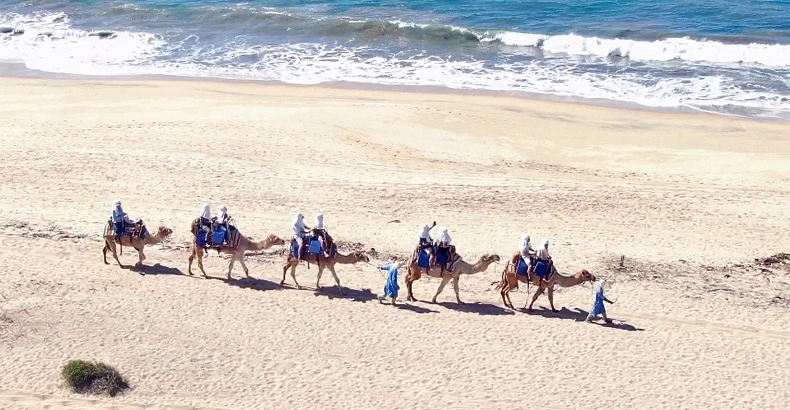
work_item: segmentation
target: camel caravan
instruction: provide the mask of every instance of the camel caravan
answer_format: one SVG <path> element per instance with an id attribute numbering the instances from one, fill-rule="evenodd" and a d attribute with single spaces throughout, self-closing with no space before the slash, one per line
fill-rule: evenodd
<path id="1" fill-rule="evenodd" d="M 441 280 L 431 302 L 435 303 L 447 284 L 452 282 L 457 304 L 462 304 L 459 293 L 459 281 L 462 276 L 486 272 L 491 265 L 501 262 L 497 254 L 484 254 L 475 261 L 467 261 L 458 254 L 447 229 L 443 229 L 436 240 L 431 239 L 431 232 L 436 226 L 435 220 L 432 225 L 423 226 L 416 246 L 406 261 L 386 265 L 377 268 L 390 272 L 384 296 L 389 296 L 395 305 L 398 291 L 397 279 L 398 269 L 404 265 L 407 269 L 405 280 L 409 301 L 417 301 L 413 293 L 413 284 L 424 275 Z M 506 307 L 515 310 L 508 293 L 522 284 L 536 287 L 531 299 L 525 302 L 524 309 L 530 311 L 541 294 L 546 293 L 552 310 L 556 312 L 553 296 L 556 287 L 566 288 L 596 281 L 596 277 L 586 270 L 581 270 L 572 275 L 564 275 L 557 270 L 549 253 L 549 243 L 546 239 L 537 251 L 532 248 L 529 235 L 523 235 L 520 248 L 507 261 L 497 288 Z M 279 285 L 284 286 L 288 271 L 297 289 L 303 289 L 296 278 L 297 267 L 302 263 L 308 270 L 313 264 L 317 269 L 316 290 L 320 289 L 320 281 L 325 269 L 330 272 L 340 294 L 344 294 L 335 266 L 371 262 L 366 252 L 356 251 L 346 254 L 341 253 L 325 225 L 322 214 L 317 214 L 313 228 L 304 223 L 304 215 L 297 213 L 292 224 L 293 231 L 282 266 L 282 279 Z M 275 246 L 286 246 L 286 241 L 273 234 L 258 242 L 252 241 L 240 232 L 225 206 L 220 207 L 219 215 L 212 217 L 210 206 L 205 204 L 201 215 L 193 220 L 190 227 L 192 238 L 188 263 L 188 274 L 193 276 L 192 265 L 195 259 L 204 278 L 208 278 L 203 266 L 203 259 L 210 250 L 229 255 L 227 279 L 231 280 L 231 274 L 236 261 L 241 265 L 246 279 L 250 279 L 249 270 L 244 261 L 245 253 L 269 249 Z M 174 231 L 161 225 L 154 234 L 149 233 L 143 221 L 131 221 L 117 201 L 104 230 L 104 263 L 108 264 L 106 255 L 109 250 L 121 267 L 117 247 L 122 255 L 124 246 L 137 249 L 140 265 L 145 259 L 144 246 L 164 242 Z"/>

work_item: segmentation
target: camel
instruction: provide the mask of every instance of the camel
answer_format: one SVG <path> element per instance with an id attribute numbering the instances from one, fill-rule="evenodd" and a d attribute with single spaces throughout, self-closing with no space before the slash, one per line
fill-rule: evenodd
<path id="1" fill-rule="evenodd" d="M 227 246 L 211 247 L 219 252 L 231 255 L 230 258 L 227 279 L 230 280 L 232 270 L 236 261 L 240 263 L 244 271 L 246 278 L 249 279 L 248 269 L 244 261 L 244 255 L 246 251 L 252 251 L 268 249 L 276 245 L 284 245 L 285 241 L 273 234 L 270 235 L 265 239 L 259 242 L 253 242 L 240 233 L 239 244 L 235 249 Z M 197 257 L 198 266 L 202 273 L 204 278 L 208 278 L 203 267 L 203 261 L 204 249 L 197 246 L 196 238 L 193 238 L 191 253 L 189 257 L 188 275 L 193 275 L 191 268 L 194 259 Z"/>
<path id="2" fill-rule="evenodd" d="M 500 258 L 497 254 L 490 255 L 484 254 L 475 264 L 470 264 L 460 259 L 456 264 L 452 272 L 446 271 L 442 272 L 441 268 L 436 267 L 426 270 L 418 266 L 418 259 L 413 256 L 410 260 L 408 266 L 408 271 L 405 280 L 407 286 L 408 294 L 407 300 L 412 301 L 418 301 L 413 295 L 412 288 L 413 283 L 419 279 L 424 273 L 428 276 L 442 279 L 431 303 L 436 303 L 437 298 L 448 282 L 452 279 L 457 303 L 463 304 L 459 296 L 459 279 L 461 275 L 470 275 L 486 271 L 492 263 L 499 262 Z"/>
<path id="3" fill-rule="evenodd" d="M 361 251 L 356 251 L 348 255 L 344 255 L 337 251 L 336 245 L 332 245 L 332 250 L 328 253 L 333 256 L 327 257 L 322 253 L 316 256 L 316 259 L 312 259 L 313 255 L 310 256 L 311 260 L 305 260 L 308 264 L 315 260 L 318 267 L 316 283 L 316 290 L 318 290 L 320 285 L 320 280 L 323 273 L 324 269 L 328 269 L 332 275 L 335 281 L 340 294 L 345 295 L 335 270 L 335 264 L 355 264 L 359 262 L 369 262 L 369 257 Z M 290 268 L 291 277 L 299 290 L 304 288 L 297 282 L 295 274 L 296 268 L 299 264 L 300 260 L 293 257 L 289 251 L 282 268 L 283 272 L 283 277 L 280 286 L 284 285 L 288 269 Z"/>
<path id="4" fill-rule="evenodd" d="M 511 309 L 514 309 L 509 296 L 509 291 L 518 287 L 518 282 L 526 283 L 528 288 L 531 283 L 537 289 L 533 296 L 528 308 L 527 307 L 527 301 L 525 301 L 525 307 L 528 311 L 532 311 L 532 306 L 541 294 L 546 291 L 553 312 L 558 312 L 553 303 L 553 295 L 555 286 L 567 288 L 582 284 L 586 282 L 594 282 L 596 279 L 594 275 L 583 269 L 570 276 L 563 275 L 557 271 L 552 262 L 548 280 L 542 279 L 535 274 L 526 276 L 516 275 L 515 269 L 515 265 L 509 262 L 503 272 L 502 279 L 498 286 L 505 306 Z M 511 260 L 515 260 L 515 255 Z"/>
<path id="5" fill-rule="evenodd" d="M 172 234 L 172 229 L 168 228 L 164 226 L 160 226 L 155 235 L 148 235 L 143 241 L 138 237 L 131 237 L 127 235 L 122 236 L 120 246 L 132 247 L 138 251 L 139 260 L 137 265 L 141 265 L 146 258 L 143 252 L 144 246 L 159 243 Z M 123 266 L 120 261 L 116 249 L 115 235 L 111 226 L 106 232 L 104 238 L 105 242 L 103 250 L 103 258 L 105 264 L 109 264 L 106 258 L 107 250 L 111 251 L 113 256 L 120 266 Z"/>

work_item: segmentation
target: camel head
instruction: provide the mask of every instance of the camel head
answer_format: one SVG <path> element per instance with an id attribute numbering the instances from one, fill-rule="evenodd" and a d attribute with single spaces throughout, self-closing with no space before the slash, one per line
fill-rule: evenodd
<path id="1" fill-rule="evenodd" d="M 501 261 L 499 256 L 495 254 L 491 255 L 487 254 L 485 254 L 480 257 L 481 262 L 490 264 L 493 263 Z"/>
<path id="2" fill-rule="evenodd" d="M 273 234 L 270 234 L 266 239 L 272 246 L 279 245 L 285 245 L 285 241 L 277 236 Z"/>
<path id="3" fill-rule="evenodd" d="M 591 282 L 591 283 L 596 281 L 597 280 L 595 276 L 585 269 L 582 270 L 578 272 L 577 271 L 577 276 L 581 278 L 583 282 L 587 282 L 587 281 Z"/>
<path id="4" fill-rule="evenodd" d="M 353 254 L 354 258 L 360 261 L 367 263 L 370 261 L 369 257 L 362 251 L 355 251 Z"/>
<path id="5" fill-rule="evenodd" d="M 164 226 L 159 226 L 157 232 L 157 236 L 162 239 L 164 239 L 171 235 L 173 231 L 171 229 Z"/>

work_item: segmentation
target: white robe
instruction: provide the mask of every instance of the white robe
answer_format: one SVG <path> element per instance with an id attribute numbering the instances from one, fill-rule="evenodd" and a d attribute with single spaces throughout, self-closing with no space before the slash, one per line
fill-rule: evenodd
<path id="1" fill-rule="evenodd" d="M 537 255 L 538 259 L 545 260 L 547 260 L 551 258 L 551 257 L 548 250 L 548 240 L 545 240 L 542 245 L 540 249 L 537 251 Z"/>
<path id="2" fill-rule="evenodd" d="M 452 244 L 452 239 L 449 234 L 447 229 L 444 229 L 439 237 L 436 242 L 437 244 L 445 246 L 448 246 Z"/>
<path id="3" fill-rule="evenodd" d="M 293 224 L 294 238 L 298 240 L 302 240 L 305 236 L 305 231 L 306 227 L 303 221 L 303 216 L 300 214 L 296 216 Z"/>

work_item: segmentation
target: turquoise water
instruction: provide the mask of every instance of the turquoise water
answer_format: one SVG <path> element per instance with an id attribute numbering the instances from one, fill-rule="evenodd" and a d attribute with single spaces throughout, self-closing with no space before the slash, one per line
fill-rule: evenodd
<path id="1" fill-rule="evenodd" d="M 104 75 L 133 75 L 156 74 L 278 81 L 307 85 L 338 81 L 525 92 L 636 103 L 651 107 L 684 107 L 740 115 L 790 118 L 790 0 L 760 1 L 622 1 L 527 1 L 505 0 L 469 1 L 253 1 L 244 3 L 223 1 L 42 1 L 15 2 L 0 0 L 0 62 L 23 62 L 28 68 L 57 73 Z"/>

